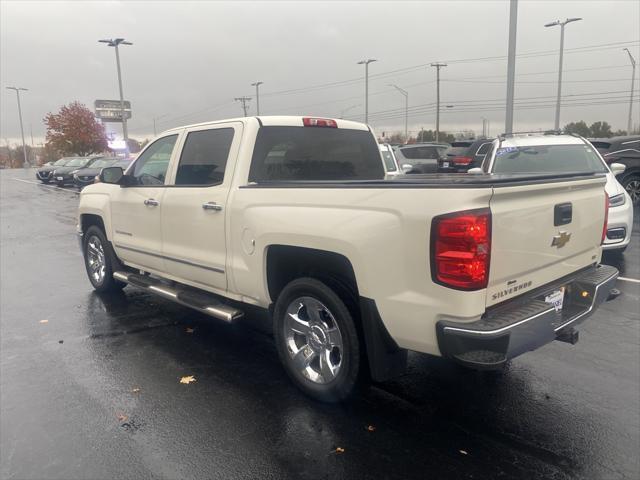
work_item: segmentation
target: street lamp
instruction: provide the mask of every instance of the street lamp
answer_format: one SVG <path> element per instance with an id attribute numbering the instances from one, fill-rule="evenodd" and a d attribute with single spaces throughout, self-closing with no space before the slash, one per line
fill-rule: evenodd
<path id="1" fill-rule="evenodd" d="M 28 158 L 27 159 L 26 146 L 24 136 L 23 122 L 22 118 L 20 98 L 20 91 L 28 91 L 28 89 L 20 87 L 6 87 L 7 89 L 14 90 L 16 93 L 18 109 L 22 140 L 24 161 L 23 164 L 25 167 L 29 167 L 30 165 Z"/>
<path id="2" fill-rule="evenodd" d="M 119 45 L 131 45 L 133 44 L 122 38 L 117 38 L 113 39 L 104 39 L 97 41 L 100 43 L 105 43 L 110 47 L 114 47 L 115 50 L 117 69 L 120 99 L 121 116 L 125 146 L 125 153 L 128 158 L 129 152 L 128 137 L 127 122 L 125 114 L 123 90 L 122 85 L 121 72 L 119 56 Z"/>
<path id="3" fill-rule="evenodd" d="M 378 61 L 375 59 L 368 59 L 360 61 L 356 63 L 360 65 L 365 65 L 365 123 L 369 124 L 368 123 L 368 65 L 373 62 Z"/>
<path id="4" fill-rule="evenodd" d="M 628 122 L 627 135 L 631 135 L 632 125 L 632 116 L 633 98 L 635 82 L 635 78 L 636 62 L 629 49 L 628 48 L 624 48 L 628 55 L 631 63 L 632 69 L 631 87 L 630 94 L 630 102 L 629 107 Z"/>
<path id="5" fill-rule="evenodd" d="M 388 84 L 388 86 L 390 86 L 394 88 L 399 92 L 405 97 L 405 142 L 409 141 L 408 140 L 408 92 L 394 84 Z"/>
<path id="6" fill-rule="evenodd" d="M 257 116 L 261 115 L 260 114 L 259 92 L 259 86 L 265 82 L 257 81 L 259 82 L 252 83 L 251 86 L 255 86 L 256 90 L 256 102 Z"/>
<path id="7" fill-rule="evenodd" d="M 559 64 L 558 81 L 557 98 L 555 118 L 555 130 L 559 130 L 560 126 L 560 110 L 561 94 L 562 74 L 563 60 L 564 38 L 564 29 L 566 24 L 577 21 L 582 20 L 582 18 L 575 17 L 577 18 L 567 18 L 565 21 L 561 22 L 558 20 L 554 22 L 548 23 L 544 25 L 546 27 L 561 26 L 560 45 Z"/>

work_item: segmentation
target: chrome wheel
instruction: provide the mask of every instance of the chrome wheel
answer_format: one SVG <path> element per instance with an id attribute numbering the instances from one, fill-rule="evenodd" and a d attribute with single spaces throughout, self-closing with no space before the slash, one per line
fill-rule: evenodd
<path id="1" fill-rule="evenodd" d="M 626 183 L 625 188 L 631 198 L 633 204 L 637 204 L 640 199 L 640 179 L 635 178 L 630 180 Z"/>
<path id="2" fill-rule="evenodd" d="M 322 384 L 328 383 L 335 379 L 341 369 L 344 349 L 342 335 L 334 316 L 328 308 L 316 298 L 306 296 L 297 298 L 291 302 L 287 308 L 284 323 L 284 334 L 287 350 L 293 367 L 305 377 L 315 383 Z"/>
<path id="3" fill-rule="evenodd" d="M 105 255 L 103 246 L 101 241 L 97 236 L 93 235 L 87 240 L 86 255 L 86 260 L 90 276 L 96 285 L 101 285 L 105 277 L 106 269 Z"/>

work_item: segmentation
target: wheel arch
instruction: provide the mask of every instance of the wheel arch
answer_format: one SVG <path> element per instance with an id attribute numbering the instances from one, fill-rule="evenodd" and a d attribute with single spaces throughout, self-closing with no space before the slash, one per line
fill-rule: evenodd
<path id="1" fill-rule="evenodd" d="M 368 373 L 374 381 L 383 381 L 401 374 L 406 367 L 407 351 L 399 347 L 387 330 L 375 304 L 375 300 L 360 296 L 355 271 L 351 262 L 346 256 L 335 252 L 304 247 L 275 244 L 268 247 L 266 253 L 266 281 L 268 293 L 272 302 L 275 302 L 283 288 L 292 280 L 305 276 L 318 279 L 334 290 L 343 301 L 352 315 L 363 346 L 363 352 L 367 359 Z"/>

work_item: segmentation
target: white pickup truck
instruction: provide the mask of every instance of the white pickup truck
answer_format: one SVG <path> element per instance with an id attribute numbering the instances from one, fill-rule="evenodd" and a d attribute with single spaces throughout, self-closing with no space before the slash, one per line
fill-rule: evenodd
<path id="1" fill-rule="evenodd" d="M 345 399 L 361 379 L 385 380 L 403 371 L 409 350 L 447 357 L 472 368 L 498 368 L 511 358 L 556 339 L 576 343 L 576 326 L 609 298 L 618 274 L 617 269 L 599 264 L 607 211 L 604 176 L 594 173 L 543 175 L 406 175 L 387 180 L 376 139 L 368 126 L 350 121 L 304 117 L 253 117 L 199 124 L 166 131 L 147 146 L 125 173 L 118 167 L 103 168 L 97 183 L 84 189 L 80 195 L 78 227 L 87 274 L 97 292 L 120 289 L 127 283 L 230 323 L 242 317 L 247 304 L 270 312 L 278 351 L 288 375 L 305 393 L 328 402 Z"/>

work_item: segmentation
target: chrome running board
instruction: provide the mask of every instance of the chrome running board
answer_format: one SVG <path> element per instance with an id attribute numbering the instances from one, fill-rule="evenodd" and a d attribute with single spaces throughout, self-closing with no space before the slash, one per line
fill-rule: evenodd
<path id="1" fill-rule="evenodd" d="M 190 287 L 179 285 L 169 285 L 158 279 L 144 275 L 122 271 L 117 271 L 112 274 L 114 279 L 161 296 L 167 299 L 196 310 L 204 314 L 217 318 L 226 322 L 231 323 L 245 315 L 242 311 L 232 307 L 220 301 L 219 297 L 211 293 Z"/>

